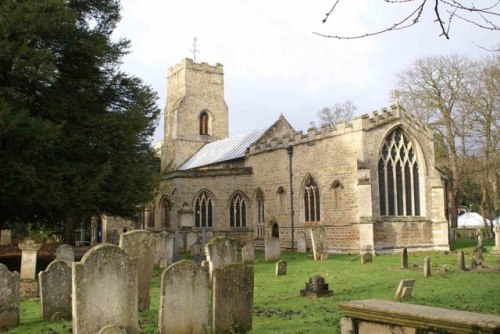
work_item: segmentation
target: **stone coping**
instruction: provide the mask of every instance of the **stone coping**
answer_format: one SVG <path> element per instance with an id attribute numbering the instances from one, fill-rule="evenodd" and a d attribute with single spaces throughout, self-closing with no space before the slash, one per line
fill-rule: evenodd
<path id="1" fill-rule="evenodd" d="M 500 333 L 500 316 L 489 315 L 427 306 L 410 304 L 381 300 L 361 300 L 342 303 L 339 306 L 344 312 L 346 316 L 356 319 L 423 329 L 438 329 L 443 330 L 447 333 L 471 333 L 481 331 L 481 333 Z"/>

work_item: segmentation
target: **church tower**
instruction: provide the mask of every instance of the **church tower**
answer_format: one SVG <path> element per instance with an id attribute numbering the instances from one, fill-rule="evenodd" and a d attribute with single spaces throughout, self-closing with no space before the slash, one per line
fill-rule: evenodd
<path id="1" fill-rule="evenodd" d="M 218 63 L 214 66 L 203 63 L 196 63 L 187 58 L 168 70 L 167 85 L 167 101 L 164 113 L 164 140 L 161 155 L 161 167 L 162 171 L 168 168 L 177 168 L 205 144 L 228 136 L 228 109 L 224 99 L 224 89 L 223 66 Z"/>

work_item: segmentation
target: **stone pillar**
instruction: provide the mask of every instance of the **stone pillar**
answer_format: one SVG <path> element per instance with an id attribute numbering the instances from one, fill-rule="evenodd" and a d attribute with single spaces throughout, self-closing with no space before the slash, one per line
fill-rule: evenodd
<path id="1" fill-rule="evenodd" d="M 402 253 L 401 256 L 401 268 L 403 269 L 407 269 L 408 267 L 408 255 L 407 248 L 404 248 Z"/>
<path id="2" fill-rule="evenodd" d="M 373 219 L 372 216 L 373 212 L 372 207 L 372 190 L 370 178 L 370 169 L 358 166 L 357 174 L 358 180 L 357 190 L 358 192 L 358 203 L 359 217 L 360 253 L 370 252 L 375 255 L 374 244 Z"/>
<path id="3" fill-rule="evenodd" d="M 425 257 L 424 262 L 424 277 L 426 277 L 426 278 L 431 276 L 431 262 L 430 257 Z"/>
<path id="4" fill-rule="evenodd" d="M 458 269 L 464 271 L 466 269 L 465 266 L 465 260 L 464 253 L 463 251 L 459 251 L 458 254 Z"/>
<path id="5" fill-rule="evenodd" d="M 18 246 L 22 253 L 21 261 L 20 286 L 20 290 L 21 298 L 24 299 L 38 297 L 38 285 L 36 279 L 36 272 L 37 252 L 40 248 L 42 244 L 36 244 L 34 240 L 28 239 L 23 243 L 20 243 Z"/>

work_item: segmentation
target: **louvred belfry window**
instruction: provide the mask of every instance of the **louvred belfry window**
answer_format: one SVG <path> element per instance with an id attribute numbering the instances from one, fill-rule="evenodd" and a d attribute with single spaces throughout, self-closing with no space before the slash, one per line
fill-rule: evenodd
<path id="1" fill-rule="evenodd" d="M 420 216 L 420 210 L 419 165 L 411 141 L 409 141 L 400 128 L 396 128 L 386 137 L 385 142 L 382 148 L 378 164 L 379 193 L 380 213 L 383 216 Z"/>

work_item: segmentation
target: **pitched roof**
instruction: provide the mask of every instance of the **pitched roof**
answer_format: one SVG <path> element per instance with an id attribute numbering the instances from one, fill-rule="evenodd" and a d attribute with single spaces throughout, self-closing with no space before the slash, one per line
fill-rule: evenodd
<path id="1" fill-rule="evenodd" d="M 206 144 L 192 156 L 183 164 L 179 168 L 179 170 L 185 170 L 195 168 L 220 162 L 244 157 L 246 149 L 253 143 L 259 139 L 270 127 L 263 128 L 265 129 L 256 130 L 243 134 L 233 136 Z"/>

